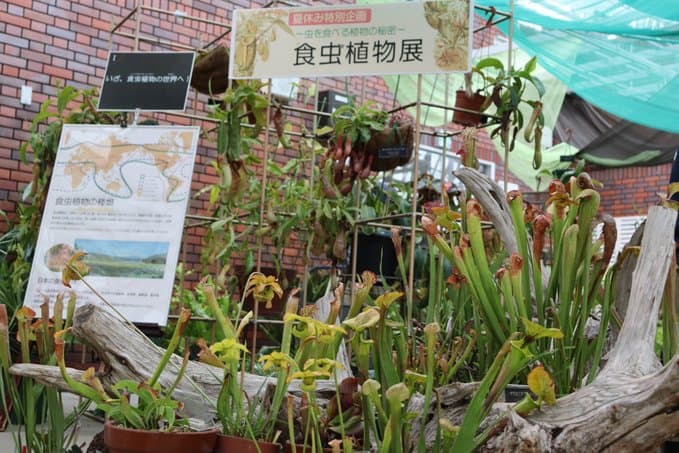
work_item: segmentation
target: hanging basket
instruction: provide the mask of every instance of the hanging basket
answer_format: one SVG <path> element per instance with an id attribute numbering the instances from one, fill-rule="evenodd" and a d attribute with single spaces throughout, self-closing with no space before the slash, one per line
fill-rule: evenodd
<path id="1" fill-rule="evenodd" d="M 458 90 L 456 93 L 456 100 L 455 107 L 472 111 L 471 112 L 455 110 L 453 116 L 453 122 L 465 126 L 476 126 L 484 122 L 484 116 L 480 112 L 481 107 L 486 100 L 486 96 L 476 92 L 470 97 L 465 90 Z"/>
<path id="2" fill-rule="evenodd" d="M 366 145 L 365 149 L 367 153 L 376 153 L 370 169 L 377 172 L 388 171 L 400 166 L 405 165 L 411 160 L 413 147 L 413 126 L 409 124 L 403 126 L 387 128 L 373 134 L 371 139 Z"/>
<path id="3" fill-rule="evenodd" d="M 191 86 L 199 92 L 204 94 L 213 95 L 220 94 L 226 91 L 228 86 L 229 50 L 221 44 L 210 51 L 210 52 L 196 60 L 192 73 Z"/>

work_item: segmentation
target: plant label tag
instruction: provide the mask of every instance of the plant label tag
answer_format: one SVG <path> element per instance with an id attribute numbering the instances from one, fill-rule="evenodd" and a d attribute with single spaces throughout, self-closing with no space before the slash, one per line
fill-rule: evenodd
<path id="1" fill-rule="evenodd" d="M 131 406 L 134 407 L 138 407 L 139 405 L 139 397 L 137 394 L 131 393 L 129 396 L 129 401 Z"/>
<path id="2" fill-rule="evenodd" d="M 398 146 L 383 147 L 378 149 L 378 159 L 401 158 L 409 158 L 410 154 L 406 145 L 396 145 Z"/>

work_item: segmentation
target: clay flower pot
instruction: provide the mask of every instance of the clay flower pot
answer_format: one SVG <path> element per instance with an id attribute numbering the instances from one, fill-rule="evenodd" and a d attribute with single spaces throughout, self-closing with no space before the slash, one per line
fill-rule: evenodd
<path id="1" fill-rule="evenodd" d="M 109 421 L 104 424 L 104 441 L 110 453 L 154 453 L 158 452 L 169 453 L 211 453 L 214 447 L 218 430 L 214 430 L 198 432 L 168 432 L 139 430 L 124 428 L 114 424 Z"/>
<path id="2" fill-rule="evenodd" d="M 214 453 L 278 453 L 280 450 L 280 445 L 273 443 L 260 441 L 256 442 L 250 439 L 226 435 L 218 434 L 216 443 Z"/>
<path id="3" fill-rule="evenodd" d="M 453 117 L 453 122 L 459 124 L 466 126 L 476 126 L 484 122 L 483 116 L 480 112 L 480 109 L 487 97 L 477 92 L 470 97 L 465 90 L 458 90 L 456 93 L 456 100 L 455 107 L 473 111 L 473 112 L 460 111 L 455 110 Z"/>

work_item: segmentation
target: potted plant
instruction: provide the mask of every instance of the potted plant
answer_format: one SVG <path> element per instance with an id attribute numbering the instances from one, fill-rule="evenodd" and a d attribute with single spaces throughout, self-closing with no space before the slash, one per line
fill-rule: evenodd
<path id="1" fill-rule="evenodd" d="M 248 164 L 259 161 L 251 151 L 258 140 L 259 133 L 266 125 L 267 98 L 260 93 L 261 81 L 252 81 L 248 83 L 243 82 L 231 88 L 223 95 L 222 102 L 215 109 L 213 116 L 217 121 L 216 135 L 217 157 L 211 164 L 219 179 L 217 183 L 205 186 L 197 195 L 208 192 L 213 216 L 217 218 L 207 230 L 202 256 L 203 260 L 206 265 L 218 262 L 221 267 L 229 265 L 231 256 L 237 249 L 243 249 L 240 239 L 247 236 L 252 228 L 235 225 L 244 212 L 241 202 L 244 194 L 251 189 L 252 179 Z"/>
<path id="2" fill-rule="evenodd" d="M 242 387 L 246 348 L 239 340 L 244 329 L 254 314 L 250 311 L 241 318 L 240 311 L 246 298 L 252 296 L 255 303 L 270 303 L 274 296 L 282 294 L 282 290 L 275 278 L 258 273 L 251 273 L 247 281 L 240 302 L 236 309 L 236 324 L 226 316 L 219 305 L 211 287 L 205 287 L 206 299 L 224 339 L 208 347 L 204 341 L 200 342 L 201 351 L 199 355 L 201 361 L 222 368 L 224 372 L 224 378 L 217 402 L 217 414 L 222 426 L 221 433 L 217 436 L 216 453 L 224 453 L 232 451 L 270 453 L 279 451 L 277 442 L 279 432 L 276 427 L 281 406 L 287 391 L 287 375 L 289 368 L 295 362 L 288 356 L 291 335 L 289 326 L 284 331 L 281 352 L 276 352 L 262 358 L 265 371 L 273 367 L 279 370 L 277 383 L 270 401 L 258 394 L 253 396 L 246 395 Z"/>
<path id="3" fill-rule="evenodd" d="M 478 62 L 473 68 L 473 72 L 482 75 L 484 84 L 481 90 L 488 97 L 479 110 L 483 111 L 492 105 L 496 106 L 491 121 L 495 126 L 491 132 L 491 138 L 500 135 L 503 143 L 512 151 L 517 136 L 520 130 L 524 129 L 524 138 L 526 142 L 534 141 L 538 156 L 541 143 L 542 128 L 544 124 L 541 99 L 545 91 L 544 86 L 540 79 L 533 74 L 537 66 L 537 57 L 532 57 L 521 69 L 506 68 L 502 61 L 494 57 L 488 57 Z M 526 90 L 529 85 L 533 86 L 537 93 L 537 97 L 528 99 Z M 524 108 L 532 113 L 526 123 L 524 116 Z M 540 167 L 540 162 L 534 162 L 534 166 Z"/>
<path id="4" fill-rule="evenodd" d="M 217 135 L 217 147 L 218 159 L 214 165 L 221 179 L 221 184 L 211 186 L 210 202 L 214 204 L 218 201 L 227 202 L 231 201 L 237 202 L 247 188 L 249 177 L 245 164 L 254 159 L 250 151 L 261 131 L 266 125 L 266 112 L 268 104 L 267 98 L 260 93 L 261 81 L 252 81 L 248 83 L 240 83 L 237 87 L 233 87 L 224 94 L 222 104 L 217 106 L 213 115 L 218 120 Z M 244 119 L 248 127 L 243 126 Z"/>
<path id="5" fill-rule="evenodd" d="M 373 171 L 386 171 L 409 162 L 412 153 L 413 141 L 413 127 L 400 117 L 392 117 L 388 127 L 389 114 L 372 101 L 359 105 L 351 103 L 341 106 L 334 111 L 332 116 L 333 132 L 326 158 L 333 161 L 333 181 L 340 187 L 343 194 L 347 194 L 357 178 L 367 179 Z"/>
<path id="6" fill-rule="evenodd" d="M 362 431 L 361 423 L 362 419 L 358 379 L 349 377 L 339 382 L 336 371 L 343 366 L 335 360 L 342 341 L 347 333 L 346 329 L 338 324 L 340 303 L 336 302 L 331 305 L 330 312 L 325 320 L 320 320 L 310 316 L 317 309 L 312 305 L 306 306 L 299 315 L 295 313 L 295 307 L 289 308 L 284 318 L 286 331 L 299 340 L 293 364 L 289 369 L 287 381 L 300 380 L 303 395 L 300 399 L 289 395 L 287 409 L 288 439 L 285 451 L 292 452 L 319 453 L 324 452 L 351 452 L 353 443 L 350 437 L 355 439 Z M 329 380 L 335 384 L 335 396 L 329 400 L 325 408 L 318 404 L 316 386 L 319 379 Z"/>
<path id="7" fill-rule="evenodd" d="M 50 319 L 49 304 L 47 300 L 41 305 L 39 315 L 26 305 L 13 312 L 17 325 L 16 339 L 20 348 L 17 354 L 10 345 L 13 336 L 10 330 L 10 318 L 6 304 L 0 304 L 0 387 L 0 413 L 2 421 L 0 428 L 4 431 L 10 419 L 15 427 L 10 430 L 16 451 L 52 451 L 75 452 L 80 450 L 76 442 L 76 421 L 78 416 L 84 413 L 89 403 L 79 404 L 69 413 L 64 409 L 61 393 L 56 389 L 42 384 L 29 377 L 18 377 L 10 373 L 10 367 L 16 363 L 39 363 L 45 365 L 53 363 L 55 347 L 52 337 L 55 330 L 60 330 L 71 325 L 75 308 L 75 297 L 71 297 L 65 306 L 63 293 L 58 295 L 53 307 L 53 315 Z M 66 307 L 67 316 L 65 320 L 62 313 Z"/>
<path id="8" fill-rule="evenodd" d="M 488 95 L 483 92 L 483 87 L 474 91 L 472 80 L 473 71 L 465 73 L 464 77 L 465 83 L 465 87 L 456 91 L 455 109 L 453 115 L 453 122 L 464 126 L 473 127 L 485 122 L 484 116 L 481 112 L 487 108 L 489 104 L 485 102 L 489 99 Z"/>
<path id="9" fill-rule="evenodd" d="M 159 451 L 177 453 L 190 451 L 195 452 L 210 453 L 214 446 L 217 430 L 191 431 L 187 420 L 177 415 L 183 405 L 172 398 L 172 393 L 183 377 L 189 358 L 190 351 L 187 344 L 182 364 L 172 385 L 167 389 L 160 387 L 159 378 L 179 344 L 191 315 L 189 310 L 183 309 L 180 314 L 172 338 L 153 375 L 145 381 L 121 380 L 106 390 L 93 368 L 89 368 L 84 375 L 82 381 L 76 381 L 67 372 L 64 357 L 65 336 L 69 335 L 69 330 L 61 330 L 54 335 L 56 357 L 62 376 L 73 392 L 93 401 L 99 409 L 105 412 L 107 420 L 104 426 L 104 440 L 111 453 L 120 453 L 133 452 L 138 453 Z"/>

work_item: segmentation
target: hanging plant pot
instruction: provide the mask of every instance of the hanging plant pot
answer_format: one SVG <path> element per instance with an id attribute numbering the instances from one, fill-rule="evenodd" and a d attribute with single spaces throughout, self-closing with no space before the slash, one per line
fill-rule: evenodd
<path id="1" fill-rule="evenodd" d="M 476 92 L 470 97 L 465 90 L 458 90 L 456 93 L 456 100 L 455 107 L 473 111 L 471 112 L 454 110 L 453 122 L 465 126 L 476 126 L 484 122 L 484 116 L 480 112 L 482 106 L 487 97 L 477 92 Z"/>
<path id="2" fill-rule="evenodd" d="M 191 86 L 199 92 L 204 94 L 213 95 L 219 94 L 225 92 L 228 87 L 229 50 L 220 44 L 205 55 L 198 58 L 194 65 L 191 81 Z"/>
<path id="3" fill-rule="evenodd" d="M 371 170 L 378 172 L 391 170 L 399 166 L 406 165 L 410 160 L 412 156 L 413 146 L 413 138 L 414 134 L 412 125 L 408 124 L 403 126 L 387 128 L 373 134 L 371 140 L 366 144 L 365 153 L 375 153 L 371 166 Z"/>
<path id="4" fill-rule="evenodd" d="M 250 439 L 220 434 L 218 433 L 214 453 L 277 453 L 281 450 L 278 444 L 260 441 L 255 442 Z"/>
<path id="5" fill-rule="evenodd" d="M 153 453 L 157 452 L 170 453 L 212 453 L 218 430 L 195 432 L 172 432 L 150 431 L 124 428 L 110 422 L 104 424 L 104 441 L 110 453 Z"/>

